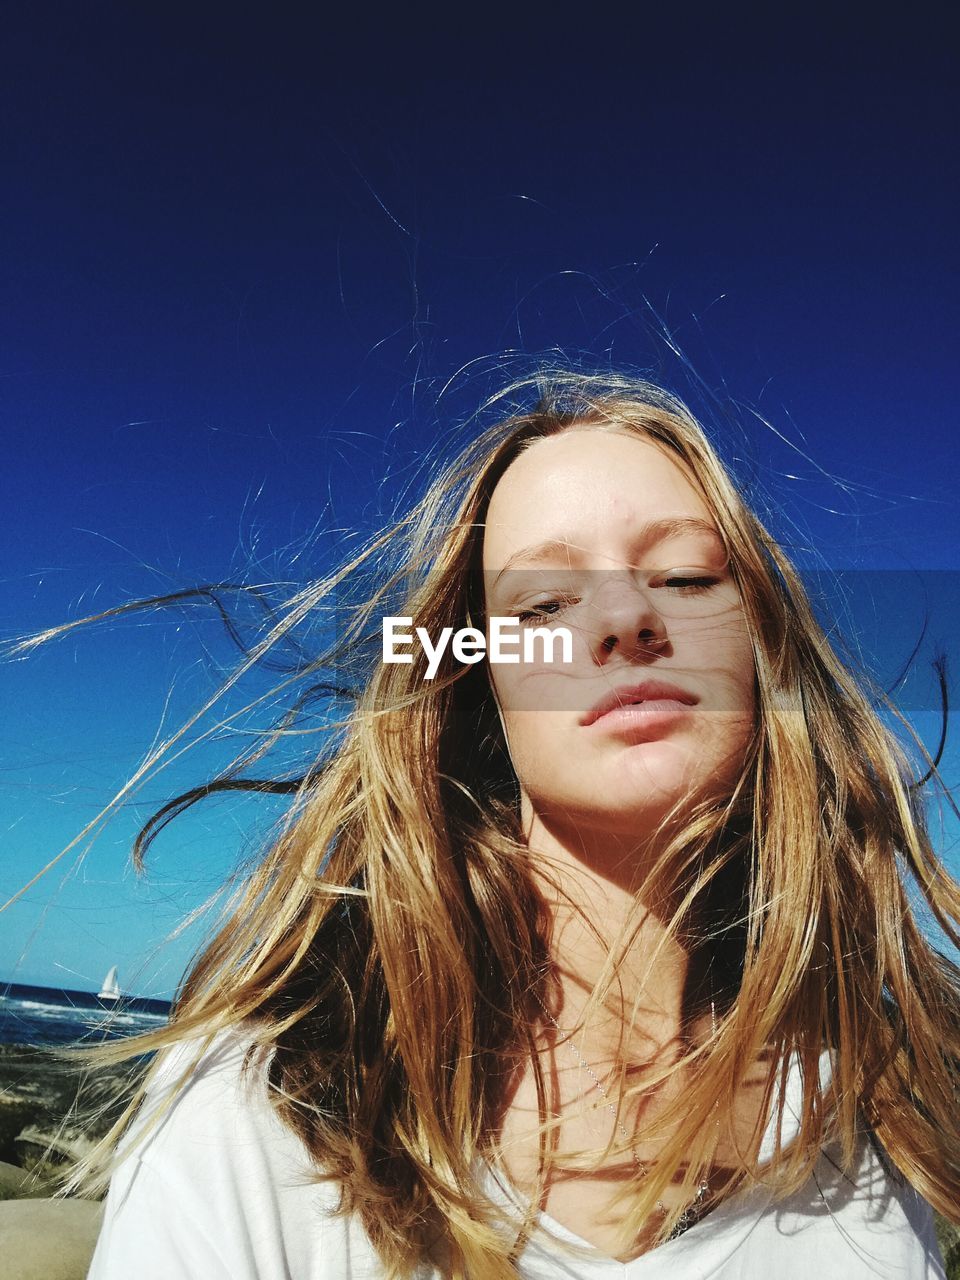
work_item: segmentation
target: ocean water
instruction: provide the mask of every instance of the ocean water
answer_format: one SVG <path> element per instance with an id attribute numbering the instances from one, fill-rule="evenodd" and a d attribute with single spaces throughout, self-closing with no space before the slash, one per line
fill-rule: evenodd
<path id="1" fill-rule="evenodd" d="M 119 1037 L 157 1029 L 167 1021 L 170 1005 L 165 1001 L 126 996 L 117 1001 L 100 1000 L 96 993 L 11 983 L 0 985 L 0 1043 L 40 1046 L 59 1045 Z"/>

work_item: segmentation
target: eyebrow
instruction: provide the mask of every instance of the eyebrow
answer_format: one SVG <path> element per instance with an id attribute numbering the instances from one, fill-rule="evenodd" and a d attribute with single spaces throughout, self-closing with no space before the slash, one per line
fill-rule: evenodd
<path id="1" fill-rule="evenodd" d="M 697 517 L 664 517 L 642 526 L 636 541 L 637 551 L 642 552 L 649 547 L 674 536 L 693 533 L 706 534 L 722 542 L 719 532 L 712 523 Z M 505 571 L 518 565 L 544 561 L 559 554 L 582 551 L 581 547 L 563 538 L 552 538 L 520 549 L 510 556 L 494 581 L 494 586 Z"/>

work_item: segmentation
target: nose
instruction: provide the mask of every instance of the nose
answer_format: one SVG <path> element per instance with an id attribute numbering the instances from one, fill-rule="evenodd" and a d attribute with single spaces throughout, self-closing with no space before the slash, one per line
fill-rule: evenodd
<path id="1" fill-rule="evenodd" d="M 589 611 L 588 628 L 590 647 L 596 662 L 603 663 L 612 652 L 619 651 L 625 658 L 634 658 L 660 649 L 668 640 L 663 618 L 655 607 L 649 594 L 637 586 L 629 576 L 604 574 L 604 581 L 598 585 Z"/>

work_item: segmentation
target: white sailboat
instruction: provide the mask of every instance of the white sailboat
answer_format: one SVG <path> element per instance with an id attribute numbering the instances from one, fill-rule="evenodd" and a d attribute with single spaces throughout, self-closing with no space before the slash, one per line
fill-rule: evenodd
<path id="1" fill-rule="evenodd" d="M 122 994 L 118 982 L 118 966 L 112 966 L 106 976 L 101 989 L 98 993 L 98 998 L 102 1000 L 107 1000 L 114 1001 L 120 999 Z"/>

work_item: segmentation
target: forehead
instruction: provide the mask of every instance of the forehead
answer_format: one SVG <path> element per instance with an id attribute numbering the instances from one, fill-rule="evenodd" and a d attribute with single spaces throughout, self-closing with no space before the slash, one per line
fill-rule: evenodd
<path id="1" fill-rule="evenodd" d="M 542 539 L 563 538 L 583 546 L 609 546 L 628 539 L 658 519 L 688 517 L 717 527 L 704 498 L 683 467 L 656 443 L 626 431 L 571 428 L 561 434 L 537 441 L 512 462 L 495 488 L 488 509 L 484 535 L 483 558 L 485 567 L 499 567 L 519 549 Z M 692 526 L 684 536 L 698 536 Z"/>

